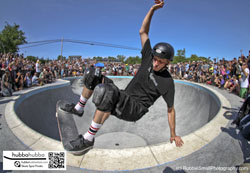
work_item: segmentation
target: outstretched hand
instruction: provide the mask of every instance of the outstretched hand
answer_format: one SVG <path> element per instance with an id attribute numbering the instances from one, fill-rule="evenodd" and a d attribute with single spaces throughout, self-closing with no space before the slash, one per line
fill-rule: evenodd
<path id="1" fill-rule="evenodd" d="M 181 138 L 182 137 L 176 136 L 175 137 L 171 137 L 170 140 L 171 144 L 174 140 L 175 142 L 175 143 L 177 147 L 181 147 L 184 143 Z"/>
<path id="2" fill-rule="evenodd" d="M 164 0 L 155 0 L 155 5 L 152 6 L 153 9 L 156 10 L 163 7 L 164 5 Z"/>

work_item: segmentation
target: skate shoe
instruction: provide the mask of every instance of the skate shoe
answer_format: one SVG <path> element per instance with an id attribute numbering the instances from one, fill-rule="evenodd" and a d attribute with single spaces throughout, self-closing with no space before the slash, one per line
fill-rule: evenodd
<path id="1" fill-rule="evenodd" d="M 94 140 L 92 141 L 85 140 L 83 136 L 81 135 L 80 134 L 77 138 L 71 141 L 66 145 L 65 144 L 65 149 L 72 154 L 77 155 L 82 155 L 86 153 L 91 149 L 92 149 L 94 144 Z"/>
<path id="2" fill-rule="evenodd" d="M 75 108 L 75 104 L 71 103 L 73 104 L 67 104 L 63 107 L 61 107 L 62 110 L 67 112 L 72 113 L 80 117 L 82 117 L 84 113 L 84 111 L 82 112 L 76 110 Z"/>

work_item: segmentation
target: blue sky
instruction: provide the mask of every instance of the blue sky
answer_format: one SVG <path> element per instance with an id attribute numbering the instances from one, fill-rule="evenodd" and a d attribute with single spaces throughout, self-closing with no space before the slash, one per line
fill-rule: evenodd
<path id="1" fill-rule="evenodd" d="M 50 40 L 62 38 L 98 42 L 141 48 L 140 42 L 139 31 L 143 19 L 150 7 L 154 4 L 154 0 L 0 0 L 0 30 L 4 29 L 5 21 L 12 25 L 15 23 L 19 25 L 24 32 L 28 42 L 44 40 Z M 151 24 L 149 37 L 153 46 L 158 42 L 167 42 L 173 45 L 176 50 L 185 48 L 187 58 L 192 54 L 205 57 L 230 59 L 240 56 L 240 50 L 243 50 L 243 54 L 247 55 L 250 48 L 250 0 L 165 0 L 165 7 L 155 12 Z M 122 55 L 129 56 L 140 56 L 140 50 L 130 50 L 98 46 L 68 43 L 64 43 L 63 48 L 63 55 L 67 57 L 70 55 L 80 55 L 84 57 L 102 56 L 102 57 Z M 61 46 L 60 42 L 36 47 L 28 48 L 19 50 L 26 56 L 31 55 L 52 59 L 61 54 Z"/>

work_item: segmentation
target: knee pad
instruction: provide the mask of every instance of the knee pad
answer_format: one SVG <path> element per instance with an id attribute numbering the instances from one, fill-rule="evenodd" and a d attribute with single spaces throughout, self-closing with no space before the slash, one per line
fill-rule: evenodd
<path id="1" fill-rule="evenodd" d="M 96 106 L 98 110 L 105 112 L 111 112 L 115 106 L 119 98 L 119 90 L 115 85 L 111 84 L 100 84 L 96 86 L 93 93 L 93 97 L 92 101 Z"/>
<path id="2" fill-rule="evenodd" d="M 83 83 L 85 86 L 87 88 L 91 90 L 94 90 L 95 87 L 102 82 L 102 77 L 101 72 L 99 68 L 89 67 L 91 68 L 86 69 L 84 73 L 83 82 Z"/>

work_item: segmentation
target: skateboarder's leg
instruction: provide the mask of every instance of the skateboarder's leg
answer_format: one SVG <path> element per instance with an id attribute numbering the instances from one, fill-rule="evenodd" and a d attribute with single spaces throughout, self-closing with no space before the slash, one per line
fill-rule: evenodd
<path id="1" fill-rule="evenodd" d="M 82 93 L 78 102 L 75 107 L 76 110 L 82 112 L 84 111 L 84 108 L 88 100 L 92 95 L 93 93 L 93 89 L 90 88 L 95 88 L 96 86 L 97 85 L 101 83 L 113 83 L 113 81 L 105 76 L 97 76 L 95 75 L 93 70 L 91 70 L 91 72 L 84 76 L 89 80 L 84 80 L 84 84 L 85 86 L 83 88 Z"/>
<path id="2" fill-rule="evenodd" d="M 111 112 L 115 106 L 118 101 L 119 97 L 119 89 L 113 84 L 100 84 L 98 85 L 97 85 L 94 91 L 93 99 L 93 103 L 96 105 L 97 109 L 95 113 L 94 118 L 90 126 L 88 131 L 85 133 L 84 138 L 92 142 L 95 135 L 101 127 L 102 125 L 109 116 L 110 116 Z"/>
<path id="3" fill-rule="evenodd" d="M 88 151 L 93 148 L 94 142 L 94 137 L 97 132 L 101 127 L 105 120 L 109 117 L 110 113 L 106 112 L 101 112 L 103 111 L 96 110 L 94 118 L 89 128 L 88 132 L 86 132 L 84 136 L 80 134 L 77 138 L 73 140 L 66 144 L 67 151 L 68 151 L 73 154 L 78 155 L 80 155 L 87 152 Z"/>
<path id="4" fill-rule="evenodd" d="M 93 141 L 95 135 L 102 126 L 106 119 L 110 116 L 110 112 L 103 112 L 99 110 L 96 110 L 94 117 L 94 119 L 92 121 L 88 131 L 84 134 L 84 139 L 88 140 L 89 141 Z"/>
<path id="5" fill-rule="evenodd" d="M 93 93 L 93 102 L 96 106 L 97 110 L 96 111 L 92 122 L 89 129 L 84 135 L 80 135 L 74 140 L 70 142 L 70 144 L 69 148 L 71 148 L 71 151 L 81 151 L 92 148 L 94 144 L 94 137 L 105 121 L 110 115 L 112 111 L 115 107 L 119 99 L 119 94 L 120 92 L 118 88 L 113 84 L 107 83 L 109 84 L 100 84 L 95 87 L 95 89 Z"/>
<path id="6" fill-rule="evenodd" d="M 99 84 L 102 83 L 113 83 L 113 81 L 104 76 L 99 73 L 98 74 L 98 69 L 93 68 L 95 67 L 90 67 L 85 71 L 83 79 L 84 87 L 82 91 L 82 93 L 76 105 L 74 104 L 70 104 L 65 106 L 65 108 L 61 108 L 65 111 L 70 112 L 79 116 L 82 116 L 84 112 L 84 108 L 88 100 L 91 96 L 93 93 L 94 88 Z"/>
<path id="7" fill-rule="evenodd" d="M 80 98 L 78 102 L 75 106 L 76 107 L 74 107 L 76 111 L 81 112 L 85 111 L 84 110 L 84 108 L 88 100 L 91 96 L 93 92 L 94 91 L 89 89 L 85 87 L 84 87 L 81 94 Z"/>

